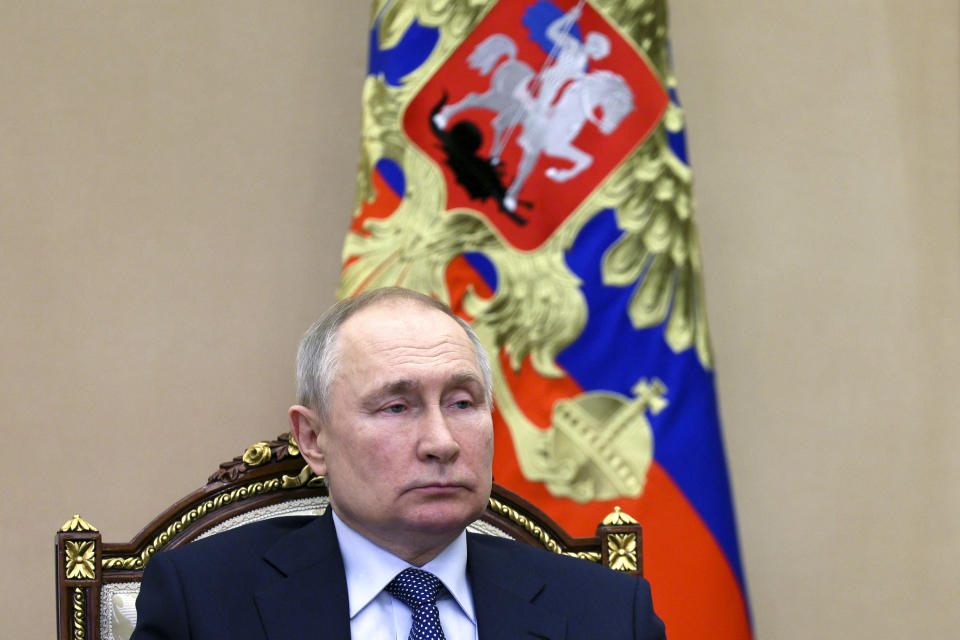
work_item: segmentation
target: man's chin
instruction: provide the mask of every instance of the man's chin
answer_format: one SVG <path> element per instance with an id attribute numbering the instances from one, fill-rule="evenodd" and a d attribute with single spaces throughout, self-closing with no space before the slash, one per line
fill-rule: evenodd
<path id="1" fill-rule="evenodd" d="M 455 537 L 469 525 L 481 516 L 486 503 L 481 506 L 463 504 L 459 502 L 450 504 L 442 501 L 436 501 L 429 504 L 421 505 L 411 517 L 407 519 L 407 529 L 411 529 L 425 534 L 448 535 Z"/>

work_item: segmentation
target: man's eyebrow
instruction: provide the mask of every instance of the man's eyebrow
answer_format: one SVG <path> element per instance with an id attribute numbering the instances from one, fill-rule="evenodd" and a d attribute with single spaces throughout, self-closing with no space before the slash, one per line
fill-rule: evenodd
<path id="1" fill-rule="evenodd" d="M 482 389 L 483 384 L 479 376 L 471 372 L 461 372 L 451 376 L 448 386 L 451 387 L 456 387 L 472 385 L 480 385 Z"/>
<path id="2" fill-rule="evenodd" d="M 484 384 L 481 378 L 473 372 L 463 372 L 452 375 L 447 388 L 449 389 L 466 388 L 472 392 L 479 394 L 479 401 L 481 405 L 485 404 L 486 396 Z"/>
<path id="3" fill-rule="evenodd" d="M 402 395 L 419 389 L 421 385 L 416 381 L 409 378 L 390 381 L 368 394 L 363 400 L 363 406 L 373 407 L 381 401 L 384 397 L 394 395 Z"/>
<path id="4" fill-rule="evenodd" d="M 362 403 L 364 407 L 376 409 L 378 404 L 386 397 L 398 395 L 402 395 L 421 390 L 422 386 L 419 381 L 412 379 L 399 379 L 387 382 L 364 397 Z M 473 372 L 461 372 L 452 375 L 445 386 L 448 389 L 475 387 L 481 392 L 483 391 L 483 383 L 481 378 Z"/>

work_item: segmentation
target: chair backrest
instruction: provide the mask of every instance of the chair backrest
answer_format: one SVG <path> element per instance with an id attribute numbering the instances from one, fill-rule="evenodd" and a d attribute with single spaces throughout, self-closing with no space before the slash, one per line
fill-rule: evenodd
<path id="1" fill-rule="evenodd" d="M 161 513 L 127 543 L 103 543 L 99 531 L 76 514 L 56 533 L 57 621 L 58 640 L 127 640 L 136 622 L 135 602 L 144 567 L 156 551 L 176 548 L 189 542 L 251 522 L 277 516 L 320 514 L 329 506 L 326 485 L 304 463 L 295 445 L 285 433 L 272 441 L 263 441 L 250 446 L 243 455 L 221 465 L 204 485 Z M 487 509 L 479 520 L 468 527 L 469 531 L 511 538 L 558 553 L 579 557 L 633 575 L 642 575 L 641 529 L 634 519 L 616 509 L 598 525 L 596 537 L 573 538 L 540 510 L 509 490 L 495 484 Z"/>

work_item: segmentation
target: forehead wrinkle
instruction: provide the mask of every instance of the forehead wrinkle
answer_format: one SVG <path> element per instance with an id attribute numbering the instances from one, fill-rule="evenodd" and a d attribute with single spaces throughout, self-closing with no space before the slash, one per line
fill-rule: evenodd
<path id="1" fill-rule="evenodd" d="M 478 359 L 474 343 L 457 321 L 437 309 L 426 307 L 410 300 L 386 300 L 359 311 L 344 322 L 337 333 L 337 338 L 349 336 L 354 347 L 371 354 L 376 351 L 388 351 L 392 349 L 431 350 L 442 349 L 446 346 L 453 349 L 466 348 L 473 359 Z M 435 326 L 429 338 L 424 338 L 418 326 L 420 319 Z M 411 340 L 432 340 L 431 344 L 411 344 Z M 394 309 L 410 309 L 411 314 L 395 313 Z M 387 328 L 396 329 L 385 335 L 376 331 Z M 437 328 L 437 323 L 441 324 L 443 328 Z"/>
<path id="2" fill-rule="evenodd" d="M 432 373 L 447 372 L 444 388 L 450 385 L 450 376 L 464 373 L 482 381 L 477 352 L 469 337 L 457 323 L 442 314 L 438 317 L 430 313 L 427 318 L 429 329 L 418 326 L 418 320 L 405 318 L 401 315 L 389 313 L 384 316 L 384 307 L 376 306 L 362 311 L 344 323 L 337 337 L 343 362 L 334 386 L 345 382 L 365 396 L 375 393 L 397 379 L 414 378 L 426 382 L 427 378 L 433 378 Z M 429 371 L 418 371 L 407 367 L 418 368 L 428 366 Z M 364 387 L 370 390 L 370 394 L 360 391 Z M 441 326 L 437 328 L 435 320 L 441 321 Z M 414 316 L 420 310 L 414 309 Z"/>
<path id="3" fill-rule="evenodd" d="M 449 357 L 448 362 L 453 362 L 459 360 L 465 360 L 475 364 L 476 358 L 471 345 L 459 344 L 451 340 L 445 340 L 438 344 L 426 346 L 405 344 L 399 345 L 392 344 L 379 346 L 375 345 L 367 354 L 372 357 L 381 358 L 385 364 L 419 364 L 425 362 L 432 362 L 441 358 Z M 470 349 L 465 352 L 464 347 Z"/>
<path id="4" fill-rule="evenodd" d="M 371 391 L 367 397 L 378 397 L 393 394 L 402 394 L 422 391 L 425 387 L 420 379 L 408 378 L 401 378 L 393 380 L 388 380 Z M 482 385 L 482 380 L 477 374 L 471 371 L 459 371 L 450 375 L 443 382 L 443 388 L 447 389 L 471 385 Z"/>

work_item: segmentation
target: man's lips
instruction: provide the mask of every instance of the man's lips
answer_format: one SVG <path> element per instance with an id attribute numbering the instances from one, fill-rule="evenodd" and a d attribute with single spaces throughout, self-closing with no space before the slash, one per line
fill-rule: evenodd
<path id="1" fill-rule="evenodd" d="M 446 482 L 434 482 L 428 483 L 416 484 L 410 487 L 407 491 L 430 492 L 440 493 L 453 492 L 460 490 L 468 490 L 468 487 L 464 483 Z"/>

